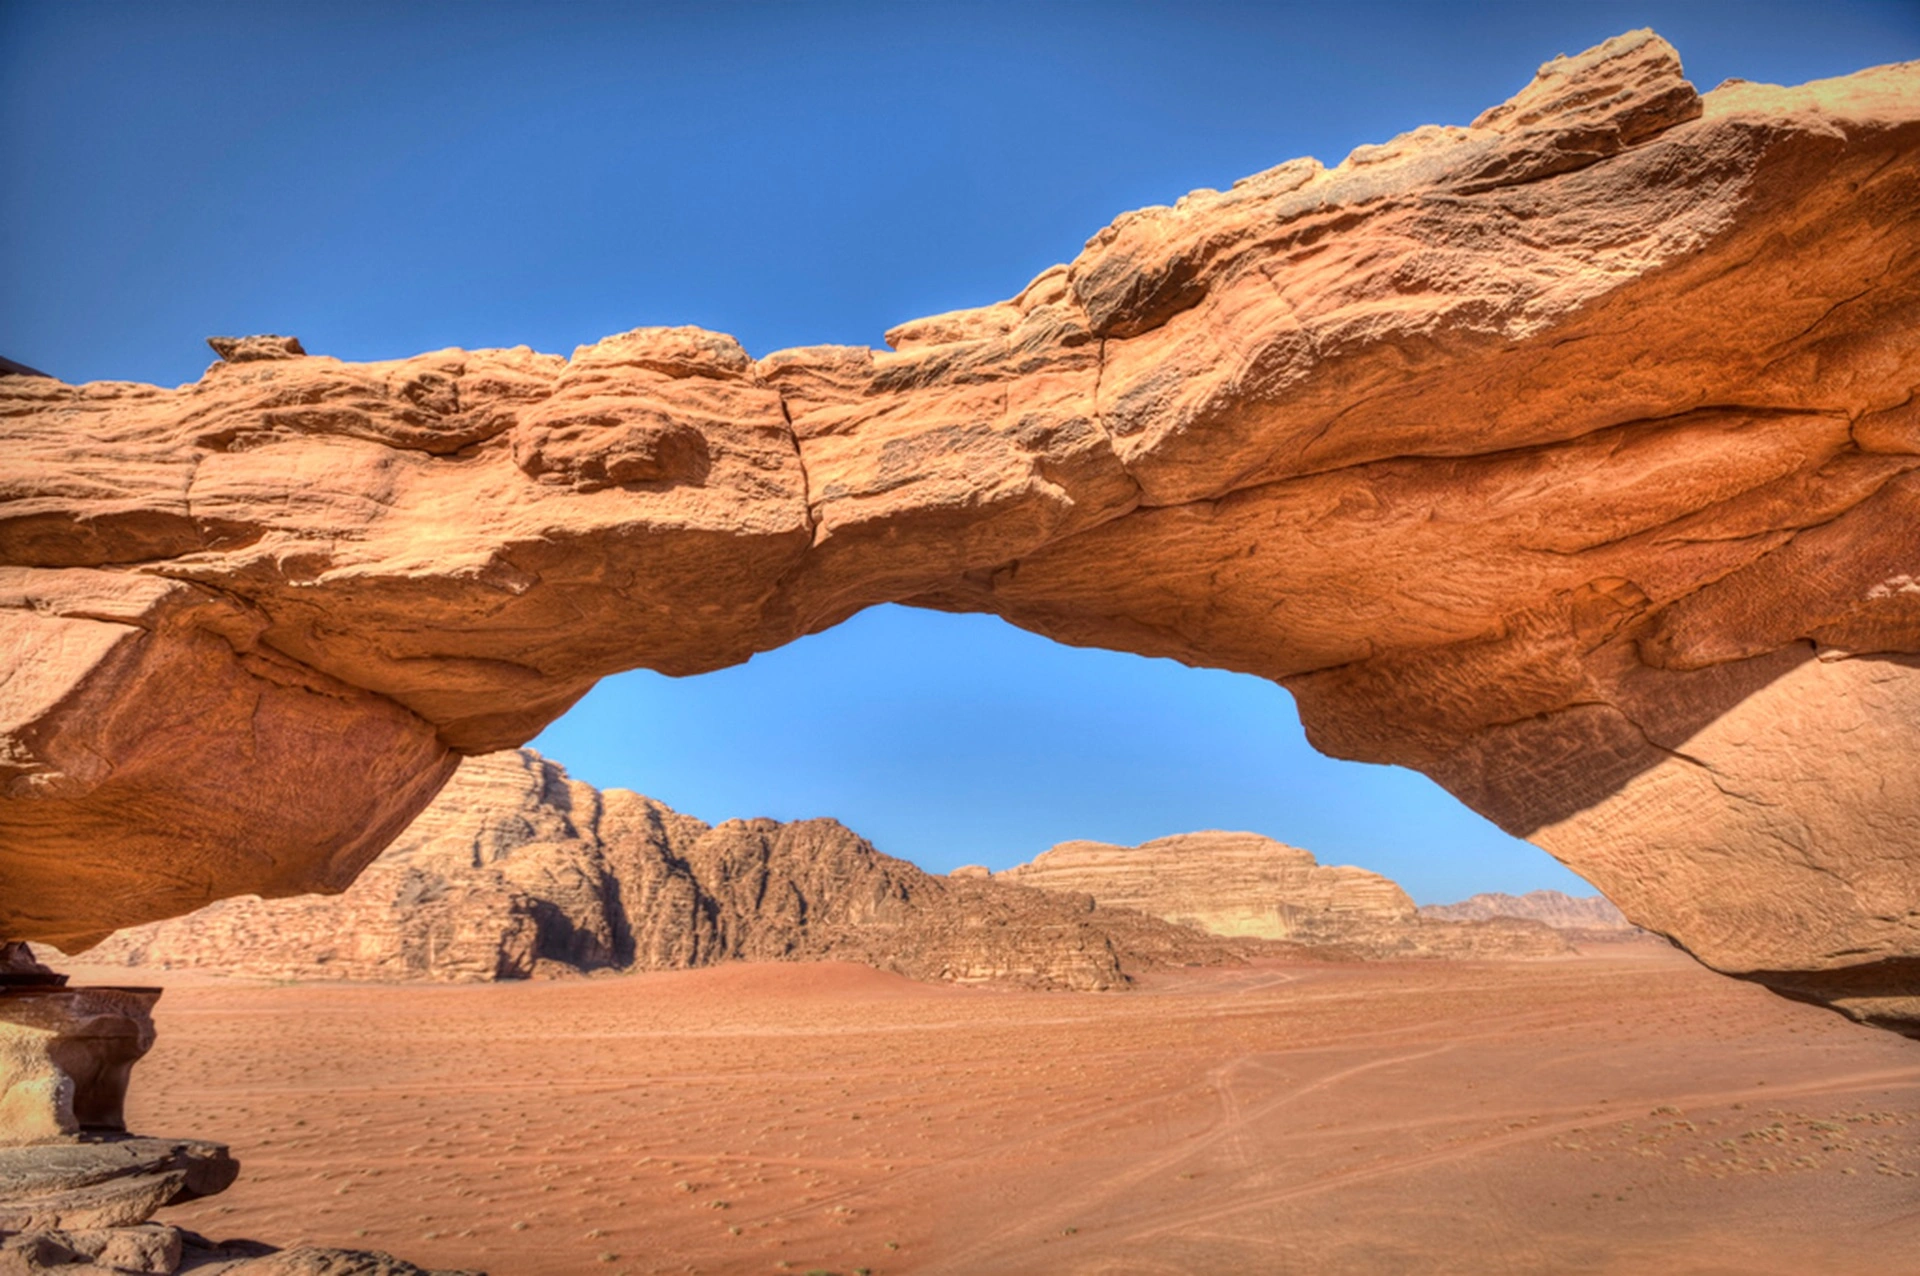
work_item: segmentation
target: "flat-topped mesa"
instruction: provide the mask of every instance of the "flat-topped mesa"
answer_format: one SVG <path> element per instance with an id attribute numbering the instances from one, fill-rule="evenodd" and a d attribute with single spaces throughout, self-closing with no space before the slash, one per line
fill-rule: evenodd
<path id="1" fill-rule="evenodd" d="M 1043 890 L 1084 894 L 1102 907 L 1131 909 L 1213 935 L 1289 941 L 1356 957 L 1529 958 L 1566 956 L 1574 951 L 1556 931 L 1532 919 L 1511 918 L 1426 919 L 1399 885 L 1382 875 L 1352 866 L 1320 865 L 1311 853 L 1255 833 L 1207 831 L 1160 838 L 1134 847 L 1079 840 L 1063 843 L 995 877 Z"/>
<path id="2" fill-rule="evenodd" d="M 1920 66 L 1892 66 L 1792 89 L 1739 83 L 1697 96 L 1666 43 L 1642 31 L 1556 63 L 1470 127 L 1422 128 L 1326 168 L 1308 159 L 1119 219 L 1008 302 L 898 327 L 892 351 L 816 346 L 751 360 L 732 339 L 691 329 L 640 329 L 560 357 L 500 349 L 355 365 L 257 340 L 182 388 L 0 377 L 0 646 L 11 674 L 0 688 L 0 936 L 76 945 L 231 894 L 340 890 L 430 798 L 461 755 L 520 744 L 607 673 L 640 665 L 682 675 L 734 663 L 883 601 L 995 613 L 1046 636 L 1259 674 L 1291 687 L 1313 743 L 1340 756 L 1414 766 L 1580 870 L 1639 923 L 1676 937 L 1705 961 L 1891 1024 L 1920 1024 L 1920 560 L 1920 218 Z"/>
<path id="3" fill-rule="evenodd" d="M 1026 863 L 998 874 L 998 878 L 1047 890 L 1084 892 L 1106 906 L 1130 908 L 1220 935 L 1273 939 L 1332 938 L 1343 931 L 1411 921 L 1417 913 L 1412 899 L 1392 880 L 1359 867 L 1320 865 L 1311 853 L 1254 833 L 1206 831 L 1160 838 L 1132 847 L 1083 840 L 1061 843 Z"/>

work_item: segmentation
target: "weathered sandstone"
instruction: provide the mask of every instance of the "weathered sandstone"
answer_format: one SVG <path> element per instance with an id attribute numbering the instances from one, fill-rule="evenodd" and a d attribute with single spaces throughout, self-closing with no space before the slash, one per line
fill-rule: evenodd
<path id="1" fill-rule="evenodd" d="M 924 979 L 1093 990 L 1126 987 L 1136 973 L 1159 966 L 1237 961 L 1240 950 L 1136 912 L 993 880 L 942 880 L 880 852 L 836 821 L 735 820 L 713 827 L 627 790 L 596 790 L 529 749 L 469 758 L 430 806 L 343 896 L 223 900 L 188 916 L 120 931 L 89 952 L 88 961 L 287 978 L 487 980 L 617 969 L 679 969 L 732 960 L 851 960 Z"/>
<path id="2" fill-rule="evenodd" d="M 0 377 L 0 737 L 0 935 L 79 947 L 109 931 L 239 894 L 339 890 L 422 808 L 462 755 L 520 744 L 608 672 L 639 666 L 682 675 L 732 664 L 884 601 L 994 613 L 1050 637 L 1254 673 L 1290 687 L 1315 745 L 1338 756 L 1410 765 L 1575 867 L 1641 924 L 1674 937 L 1707 963 L 1878 1022 L 1920 1028 L 1920 342 L 1920 66 L 1891 66 L 1794 88 L 1733 82 L 1700 96 L 1663 40 L 1640 31 L 1546 66 L 1522 92 L 1465 127 L 1424 127 L 1325 167 L 1310 158 L 1121 218 L 1006 302 L 900 325 L 884 350 L 813 346 L 751 359 L 732 338 L 688 328 L 642 328 L 557 357 L 514 348 L 348 365 L 278 337 L 237 340 L 199 382 L 177 388 Z"/>
<path id="3" fill-rule="evenodd" d="M 95 1273 L 170 1273 L 179 1270 L 184 1250 L 184 1236 L 178 1229 L 160 1224 L 146 1223 L 122 1228 L 51 1229 L 0 1236 L 0 1270 L 14 1276 L 49 1271 L 91 1276 Z"/>
<path id="4" fill-rule="evenodd" d="M 201 1238 L 190 1238 L 188 1254 L 193 1264 L 184 1270 L 216 1276 L 485 1276 L 485 1273 L 466 1270 L 428 1270 L 384 1252 L 306 1246 L 278 1249 L 254 1243 L 201 1244 Z"/>
<path id="5" fill-rule="evenodd" d="M 225 1191 L 240 1169 L 224 1145 L 202 1141 L 128 1135 L 121 1107 L 129 1070 L 154 1041 L 149 1009 L 161 990 L 65 986 L 65 978 L 39 964 L 23 944 L 0 947 L 0 1276 L 48 1272 L 73 1276 L 112 1273 L 241 1272 L 262 1276 L 424 1276 L 419 1269 L 382 1253 L 315 1249 L 283 1251 L 255 1242 L 217 1243 L 152 1219 L 157 1210 Z"/>
<path id="6" fill-rule="evenodd" d="M 1360 957 L 1553 956 L 1571 951 L 1550 929 L 1531 919 L 1481 917 L 1427 918 L 1396 882 L 1357 867 L 1320 865 L 1311 853 L 1254 833 L 1208 831 L 1161 838 L 1133 847 L 1089 841 L 1065 842 L 997 877 L 1045 890 L 1087 894 L 1102 906 L 1132 909 L 1216 935 L 1292 941 Z"/>
<path id="7" fill-rule="evenodd" d="M 68 987 L 0 987 L 0 1145 L 44 1141 L 87 1131 L 125 1132 L 124 1099 L 131 1068 L 152 1046 L 155 1034 L 149 1011 L 161 993 L 158 988 Z"/>

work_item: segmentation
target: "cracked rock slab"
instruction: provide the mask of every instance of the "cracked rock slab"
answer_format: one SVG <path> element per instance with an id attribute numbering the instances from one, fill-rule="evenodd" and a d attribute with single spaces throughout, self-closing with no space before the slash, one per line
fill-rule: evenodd
<path id="1" fill-rule="evenodd" d="M 160 1207 L 219 1193 L 234 1183 L 239 1167 L 224 1146 L 200 1141 L 131 1136 L 114 1138 L 89 1138 L 24 1147 L 0 1148 L 0 1231 L 84 1230 L 127 1227 L 143 1223 Z"/>

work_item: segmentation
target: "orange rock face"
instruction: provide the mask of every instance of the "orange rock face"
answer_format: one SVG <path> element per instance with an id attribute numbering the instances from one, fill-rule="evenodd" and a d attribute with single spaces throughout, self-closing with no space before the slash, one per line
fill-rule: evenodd
<path id="1" fill-rule="evenodd" d="M 1548 65 L 1522 93 L 1465 127 L 1424 127 L 1327 168 L 1307 159 L 1120 219 L 1007 302 L 901 325 L 885 351 L 817 346 L 751 359 L 731 338 L 691 329 L 639 329 L 558 358 L 516 348 L 349 366 L 279 338 L 237 341 L 198 383 L 178 388 L 0 378 L 0 647 L 10 676 L 0 688 L 0 935 L 65 945 L 235 893 L 339 889 L 423 806 L 461 755 L 520 744 L 606 673 L 641 665 L 680 675 L 731 664 L 884 601 L 994 613 L 1050 637 L 1256 673 L 1292 688 L 1313 741 L 1331 754 L 1412 766 L 1579 869 L 1639 923 L 1673 936 L 1710 964 L 1889 1023 L 1920 1024 L 1920 400 L 1920 67 L 1898 65 L 1792 89 L 1736 83 L 1699 96 L 1666 43 L 1643 31 Z"/>

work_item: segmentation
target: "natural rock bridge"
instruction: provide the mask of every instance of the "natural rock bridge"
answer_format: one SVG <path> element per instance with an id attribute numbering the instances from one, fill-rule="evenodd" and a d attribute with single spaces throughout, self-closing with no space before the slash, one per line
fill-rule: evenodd
<path id="1" fill-rule="evenodd" d="M 1906 1031 L 1920 1031 L 1920 132 L 1920 64 L 1794 88 L 1732 83 L 1698 96 L 1666 43 L 1644 31 L 1547 66 L 1527 89 L 1466 127 L 1426 127 L 1326 168 L 1307 159 L 1120 219 L 1009 302 L 902 324 L 884 351 L 818 346 L 751 359 L 732 338 L 692 329 L 640 329 L 560 357 L 515 348 L 348 365 L 271 337 L 216 344 L 224 360 L 185 387 L 0 378 L 0 737 L 0 938 L 82 947 L 113 928 L 184 912 L 223 895 L 340 890 L 430 799 L 463 755 L 523 743 L 608 673 L 638 666 L 687 675 L 738 662 L 882 602 L 994 613 L 1043 635 L 1259 674 L 1291 688 L 1314 744 L 1338 756 L 1413 766 L 1592 879 L 1637 922 L 1671 935 L 1708 964 Z"/>

